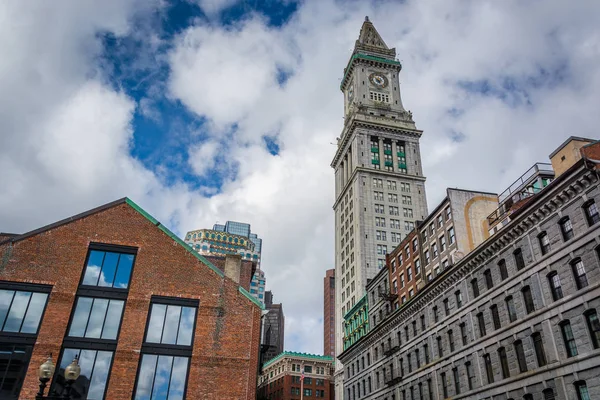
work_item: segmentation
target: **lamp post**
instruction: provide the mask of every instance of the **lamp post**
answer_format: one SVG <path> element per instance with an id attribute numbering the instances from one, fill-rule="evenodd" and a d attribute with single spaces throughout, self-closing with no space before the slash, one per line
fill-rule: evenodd
<path id="1" fill-rule="evenodd" d="M 54 391 L 46 396 L 43 395 L 48 382 L 54 374 L 55 366 L 52 360 L 51 353 L 46 362 L 43 363 L 39 368 L 38 374 L 40 382 L 38 393 L 36 395 L 35 400 L 70 400 L 71 387 L 80 375 L 81 369 L 78 363 L 78 357 L 76 356 L 72 362 L 65 368 L 64 375 L 65 381 L 66 381 L 62 396 L 57 395 Z"/>

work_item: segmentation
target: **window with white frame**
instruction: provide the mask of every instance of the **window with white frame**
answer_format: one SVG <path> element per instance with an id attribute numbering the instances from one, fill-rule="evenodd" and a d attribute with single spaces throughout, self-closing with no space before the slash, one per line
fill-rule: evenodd
<path id="1" fill-rule="evenodd" d="M 372 100 L 378 102 L 389 103 L 390 101 L 389 94 L 385 93 L 373 92 L 375 91 L 370 91 L 369 95 L 370 100 Z"/>

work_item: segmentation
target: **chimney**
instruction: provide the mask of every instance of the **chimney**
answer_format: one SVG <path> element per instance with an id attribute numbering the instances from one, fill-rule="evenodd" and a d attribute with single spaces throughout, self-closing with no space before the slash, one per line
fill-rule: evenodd
<path id="1" fill-rule="evenodd" d="M 240 283 L 241 268 L 242 260 L 241 255 L 237 254 L 227 254 L 225 261 L 225 266 L 224 270 L 225 276 L 231 279 L 238 284 Z"/>

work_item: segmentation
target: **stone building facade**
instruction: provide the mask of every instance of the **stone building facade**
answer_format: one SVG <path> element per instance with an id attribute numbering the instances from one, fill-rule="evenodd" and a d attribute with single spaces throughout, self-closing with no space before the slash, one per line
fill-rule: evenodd
<path id="1" fill-rule="evenodd" d="M 333 357 L 325 356 L 287 351 L 278 355 L 264 365 L 258 383 L 258 400 L 285 400 L 316 399 L 334 400 L 333 387 Z"/>
<path id="2" fill-rule="evenodd" d="M 335 357 L 335 269 L 326 270 L 326 275 L 324 278 L 324 308 L 323 319 L 324 341 L 324 347 L 323 354 L 328 356 Z"/>
<path id="3" fill-rule="evenodd" d="M 600 218 L 597 207 L 600 200 L 598 159 L 585 156 L 512 214 L 510 222 L 455 264 L 439 274 L 410 300 L 385 318 L 384 322 L 371 327 L 370 332 L 338 356 L 344 366 L 344 398 L 395 400 L 462 398 L 469 399 L 591 399 L 600 397 L 600 300 Z M 583 154 L 599 154 L 597 142 L 581 149 Z M 386 303 L 383 299 L 371 308 L 370 315 Z"/>
<path id="4" fill-rule="evenodd" d="M 33 399 L 38 389 L 38 368 L 52 353 L 56 372 L 50 384 L 60 395 L 64 387 L 64 368 L 78 355 L 82 373 L 73 386 L 72 398 L 119 399 L 175 398 L 256 399 L 261 306 L 242 286 L 249 286 L 250 273 L 243 278 L 240 255 L 228 256 L 220 269 L 200 255 L 129 199 L 123 199 L 21 235 L 4 236 L 0 246 L 0 393 L 2 399 Z"/>

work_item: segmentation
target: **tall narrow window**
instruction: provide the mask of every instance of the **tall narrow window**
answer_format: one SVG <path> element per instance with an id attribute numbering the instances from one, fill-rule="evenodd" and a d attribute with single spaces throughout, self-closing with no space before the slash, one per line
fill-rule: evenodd
<path id="1" fill-rule="evenodd" d="M 533 298 L 531 291 L 531 288 L 528 286 L 526 286 L 521 290 L 523 298 L 525 305 L 527 315 L 528 314 L 534 311 L 535 311 L 535 306 Z"/>
<path id="2" fill-rule="evenodd" d="M 600 221 L 600 215 L 598 211 L 598 209 L 593 199 L 589 199 L 586 203 L 585 202 L 583 207 L 586 218 L 589 226 L 591 226 Z"/>
<path id="3" fill-rule="evenodd" d="M 441 357 L 443 357 L 443 350 L 442 343 L 442 339 L 439 335 L 436 339 L 437 343 L 438 356 Z"/>
<path id="4" fill-rule="evenodd" d="M 475 278 L 471 280 L 471 284 L 473 295 L 474 298 L 478 297 L 480 293 L 479 290 L 477 278 Z"/>
<path id="5" fill-rule="evenodd" d="M 453 371 L 453 376 L 455 393 L 456 395 L 460 394 L 460 382 L 459 377 L 458 368 L 454 367 L 452 371 Z"/>
<path id="6" fill-rule="evenodd" d="M 590 400 L 590 396 L 589 395 L 587 386 L 585 381 L 578 381 L 574 384 L 578 399 L 579 400 Z"/>
<path id="7" fill-rule="evenodd" d="M 430 360 L 430 357 L 428 348 L 428 344 L 426 342 L 423 346 L 423 350 L 425 357 L 425 363 L 428 364 L 429 364 Z"/>
<path id="8" fill-rule="evenodd" d="M 421 326 L 422 331 L 425 331 L 426 327 L 425 321 L 425 317 L 426 316 L 422 315 L 420 316 Z"/>
<path id="9" fill-rule="evenodd" d="M 448 299 L 444 299 L 444 302 L 443 300 L 445 315 L 448 316 L 450 314 L 449 303 Z"/>
<path id="10" fill-rule="evenodd" d="M 438 313 L 438 309 L 437 306 L 434 306 L 432 309 L 434 317 L 434 321 L 437 323 L 439 319 Z"/>
<path id="11" fill-rule="evenodd" d="M 475 378 L 473 369 L 472 365 L 470 361 L 465 362 L 465 370 L 466 368 L 468 387 L 471 391 L 474 387 L 474 380 Z"/>
<path id="12" fill-rule="evenodd" d="M 543 345 L 543 341 L 540 333 L 538 332 L 534 332 L 531 336 L 534 346 L 534 348 L 536 355 L 537 362 L 539 367 L 545 366 L 547 363 L 545 352 Z"/>
<path id="13" fill-rule="evenodd" d="M 597 314 L 595 309 L 592 309 L 585 312 L 585 315 L 588 328 L 594 350 L 600 348 L 600 322 Z"/>
<path id="14" fill-rule="evenodd" d="M 560 325 L 567 356 L 570 357 L 576 356 L 578 354 L 576 345 L 574 337 L 571 326 L 569 321 L 563 321 Z"/>
<path id="15" fill-rule="evenodd" d="M 412 371 L 412 357 L 410 353 L 408 354 L 407 355 L 407 360 L 408 372 L 411 373 Z"/>
<path id="16" fill-rule="evenodd" d="M 524 268 L 525 266 L 524 258 L 523 257 L 522 250 L 519 248 L 517 248 L 513 253 L 517 270 L 520 270 Z"/>
<path id="17" fill-rule="evenodd" d="M 486 335 L 486 331 L 485 322 L 484 316 L 482 312 L 481 312 L 477 314 L 477 316 L 478 324 L 480 336 L 483 337 Z"/>
<path id="18" fill-rule="evenodd" d="M 504 280 L 508 278 L 508 273 L 506 263 L 507 262 L 503 259 L 501 259 L 498 263 L 499 272 L 500 274 L 501 280 Z"/>
<path id="19" fill-rule="evenodd" d="M 561 299 L 563 296 L 562 288 L 559 275 L 554 271 L 549 274 L 548 275 L 548 279 L 552 295 L 554 301 Z"/>
<path id="20" fill-rule="evenodd" d="M 448 394 L 447 385 L 446 376 L 445 372 L 442 372 L 440 377 L 442 382 L 443 396 L 444 400 L 446 398 L 448 398 Z"/>
<path id="21" fill-rule="evenodd" d="M 576 284 L 578 290 L 588 286 L 588 282 L 584 266 L 580 258 L 577 258 L 571 262 L 571 265 Z"/>
<path id="22" fill-rule="evenodd" d="M 517 317 L 516 310 L 514 303 L 513 297 L 512 296 L 508 296 L 505 300 L 508 313 L 510 322 L 512 322 L 516 321 Z"/>
<path id="23" fill-rule="evenodd" d="M 502 377 L 505 379 L 509 377 L 510 377 L 510 373 L 508 363 L 506 351 L 504 347 L 500 347 L 498 350 L 498 356 L 499 356 L 502 373 Z"/>
<path id="24" fill-rule="evenodd" d="M 448 334 L 448 341 L 450 350 L 452 353 L 455 349 L 454 342 L 453 331 L 451 330 L 449 330 L 447 334 Z"/>
<path id="25" fill-rule="evenodd" d="M 514 347 L 517 358 L 518 363 L 520 372 L 522 373 L 527 371 L 527 364 L 524 351 L 523 345 L 521 340 L 518 340 L 514 342 Z"/>
<path id="26" fill-rule="evenodd" d="M 415 350 L 415 357 L 417 368 L 420 368 L 421 364 L 419 350 L 418 348 L 416 349 Z"/>
<path id="27" fill-rule="evenodd" d="M 490 356 L 489 354 L 484 354 L 483 357 L 486 373 L 488 384 L 490 384 L 494 382 L 493 369 Z"/>
<path id="28" fill-rule="evenodd" d="M 487 289 L 491 289 L 493 286 L 493 280 L 491 272 L 488 268 L 487 270 L 484 271 L 485 282 L 486 282 Z"/>
<path id="29" fill-rule="evenodd" d="M 490 310 L 492 315 L 492 319 L 494 327 L 494 329 L 498 329 L 501 327 L 501 323 L 500 319 L 497 305 L 493 304 L 495 305 L 490 306 Z"/>
<path id="30" fill-rule="evenodd" d="M 456 301 L 457 309 L 461 307 L 462 307 L 462 296 L 460 290 L 455 292 L 455 297 Z"/>
<path id="31" fill-rule="evenodd" d="M 565 217 L 561 219 L 559 223 L 561 231 L 563 238 L 564 241 L 568 241 L 574 237 L 574 234 L 571 222 L 569 217 Z"/>
<path id="32" fill-rule="evenodd" d="M 468 339 L 466 327 L 466 323 L 464 322 L 463 322 L 459 325 L 461 334 L 462 341 L 462 345 L 465 346 L 467 345 L 468 341 Z"/>
<path id="33" fill-rule="evenodd" d="M 550 243 L 549 238 L 546 232 L 543 232 L 538 235 L 538 239 L 542 255 L 543 255 L 547 254 L 550 250 Z"/>

